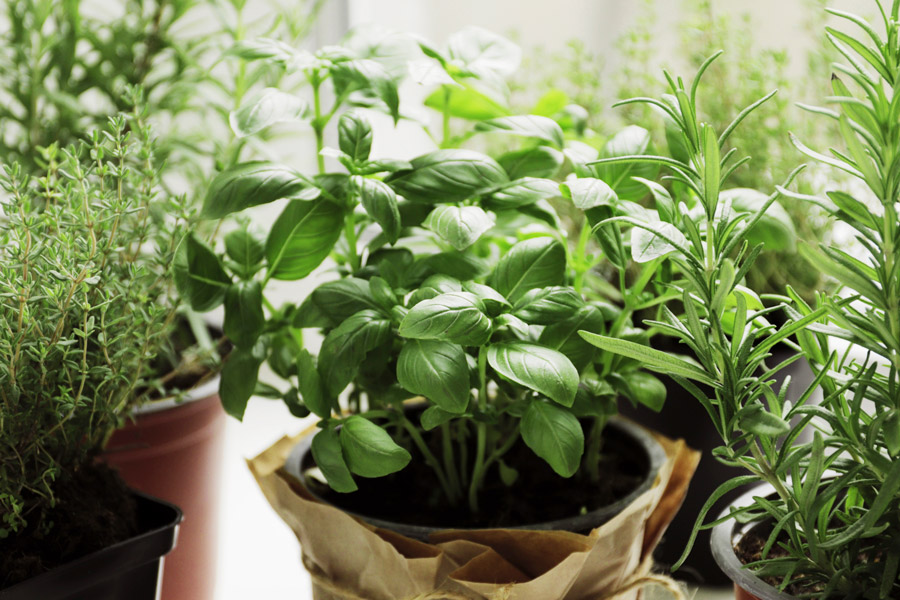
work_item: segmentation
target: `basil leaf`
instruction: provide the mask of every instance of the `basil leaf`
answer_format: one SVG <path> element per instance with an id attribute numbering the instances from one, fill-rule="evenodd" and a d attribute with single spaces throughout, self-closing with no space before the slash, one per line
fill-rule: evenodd
<path id="1" fill-rule="evenodd" d="M 436 207 L 425 220 L 424 226 L 438 234 L 457 250 L 461 251 L 467 248 L 477 241 L 482 234 L 494 227 L 494 219 L 480 207 L 474 206 L 441 205 Z"/>
<path id="2" fill-rule="evenodd" d="M 437 89 L 425 99 L 424 104 L 429 107 L 442 112 L 446 111 L 450 116 L 460 118 L 479 121 L 509 114 L 510 110 L 489 96 L 479 91 L 465 81 L 456 85 L 443 85 Z"/>
<path id="3" fill-rule="evenodd" d="M 338 127 L 339 148 L 354 161 L 359 162 L 368 160 L 371 149 L 373 134 L 371 124 L 368 119 L 357 111 L 349 111 L 340 116 Z"/>
<path id="4" fill-rule="evenodd" d="M 417 303 L 400 323 L 399 334 L 404 337 L 418 339 L 437 339 L 468 346 L 480 346 L 487 342 L 492 332 L 491 320 L 485 313 L 483 303 L 473 294 L 466 292 L 451 292 Z"/>
<path id="5" fill-rule="evenodd" d="M 634 226 L 631 231 L 631 252 L 634 262 L 645 263 L 678 250 L 677 246 L 673 245 L 670 240 L 684 247 L 687 243 L 684 234 L 673 225 L 662 221 L 648 223 L 643 227 Z"/>
<path id="6" fill-rule="evenodd" d="M 535 138 L 548 143 L 558 149 L 562 149 L 564 145 L 564 135 L 562 129 L 554 120 L 544 116 L 532 115 L 516 115 L 518 116 L 501 117 L 481 122 L 476 125 L 476 131 L 499 131 L 520 136 Z"/>
<path id="7" fill-rule="evenodd" d="M 288 204 L 272 226 L 266 244 L 266 255 L 271 276 L 276 279 L 287 280 L 297 280 L 306 277 L 329 255 L 342 231 L 344 215 L 342 210 L 334 203 L 322 199 L 311 202 L 293 201 Z"/>
<path id="8" fill-rule="evenodd" d="M 399 237 L 401 228 L 401 216 L 397 196 L 393 189 L 384 182 L 359 176 L 353 176 L 350 181 L 359 195 L 361 203 L 369 216 L 373 218 L 381 227 L 389 243 L 394 244 Z"/>
<path id="9" fill-rule="evenodd" d="M 403 347 L 399 355 L 397 366 L 397 380 L 403 388 L 414 394 L 423 396 L 445 411 L 456 414 L 464 412 L 468 405 L 470 393 L 467 361 L 462 347 L 456 344 L 444 341 L 428 340 L 409 340 Z"/>
<path id="10" fill-rule="evenodd" d="M 265 325 L 265 319 L 262 303 L 262 289 L 260 283 L 255 281 L 242 281 L 231 285 L 226 292 L 225 301 L 225 313 L 223 327 L 225 335 L 239 347 L 251 347 L 257 340 L 262 332 Z"/>
<path id="11" fill-rule="evenodd" d="M 521 421 L 521 431 L 523 440 L 534 453 L 546 461 L 556 473 L 563 477 L 571 477 L 578 469 L 584 449 L 584 435 L 580 424 L 575 416 L 567 410 L 551 403 L 537 400 L 530 403 Z"/>
<path id="12" fill-rule="evenodd" d="M 249 277 L 259 270 L 265 254 L 263 243 L 255 236 L 246 229 L 238 229 L 228 233 L 224 239 L 226 254 L 233 262 L 232 267 L 243 277 Z"/>
<path id="13" fill-rule="evenodd" d="M 351 472 L 360 476 L 370 478 L 382 477 L 403 469 L 409 462 L 411 458 L 410 454 L 391 439 L 390 435 L 377 425 L 361 416 L 353 415 L 346 420 L 340 430 L 340 441 L 344 457 Z"/>
<path id="14" fill-rule="evenodd" d="M 200 216 L 209 219 L 221 218 L 229 214 L 284 198 L 302 200 L 313 200 L 322 192 L 300 173 L 283 166 L 263 161 L 253 161 L 236 165 L 218 174 L 213 180 L 206 194 Z"/>
<path id="15" fill-rule="evenodd" d="M 509 152 L 499 157 L 498 162 L 507 173 L 510 179 L 518 179 L 526 177 L 551 178 L 557 174 L 565 161 L 563 153 L 553 148 L 545 146 L 530 148 Z"/>
<path id="16" fill-rule="evenodd" d="M 595 333 L 602 333 L 605 328 L 605 320 L 603 315 L 597 307 L 588 305 L 580 308 L 570 317 L 547 325 L 540 334 L 539 341 L 542 345 L 559 351 L 568 357 L 577 369 L 583 369 L 592 362 L 596 353 L 596 348 L 583 339 L 578 334 L 578 330 L 586 330 Z"/>
<path id="17" fill-rule="evenodd" d="M 576 207 L 583 210 L 587 210 L 601 206 L 615 206 L 618 202 L 618 198 L 613 190 L 604 181 L 594 178 L 585 177 L 571 180 L 561 186 L 567 197 L 571 199 Z"/>
<path id="18" fill-rule="evenodd" d="M 229 121 L 231 128 L 239 138 L 248 136 L 258 132 L 273 124 L 286 121 L 298 120 L 306 116 L 308 112 L 308 105 L 303 100 L 292 94 L 283 92 L 275 88 L 266 88 L 230 114 Z"/>
<path id="19" fill-rule="evenodd" d="M 488 200 L 491 206 L 502 209 L 513 209 L 540 201 L 560 196 L 560 185 L 553 180 L 533 177 L 526 177 L 513 181 L 492 193 Z"/>
<path id="20" fill-rule="evenodd" d="M 378 310 L 380 307 L 372 295 L 369 282 L 365 280 L 353 277 L 346 277 L 335 281 L 324 283 L 314 290 L 311 295 L 312 302 L 317 306 L 319 310 L 335 323 L 340 323 L 356 313 L 366 309 Z"/>
<path id="21" fill-rule="evenodd" d="M 647 179 L 654 179 L 658 171 L 658 165 L 651 163 L 620 163 L 616 163 L 596 165 L 592 167 L 595 176 L 608 184 L 616 193 L 620 200 L 640 201 L 646 194 L 646 188 L 640 183 L 631 178 L 637 176 Z M 608 158 L 649 154 L 651 149 L 651 139 L 650 134 L 647 130 L 631 124 L 608 140 L 600 154 L 600 158 Z"/>
<path id="22" fill-rule="evenodd" d="M 416 158 L 411 161 L 412 169 L 399 171 L 392 174 L 385 180 L 397 192 L 410 201 L 429 203 L 446 203 L 459 202 L 479 194 L 483 190 L 499 186 L 508 182 L 508 177 L 502 167 L 490 157 L 475 151 L 458 149 L 445 149 L 435 151 Z"/>
<path id="23" fill-rule="evenodd" d="M 578 388 L 579 378 L 578 372 L 566 356 L 559 352 L 539 345 L 525 342 L 516 341 L 494 344 L 488 347 L 487 359 L 492 368 L 504 377 L 539 393 L 564 406 L 571 406 Z"/>
<path id="24" fill-rule="evenodd" d="M 251 348 L 236 348 L 229 356 L 222 370 L 219 390 L 219 394 L 226 413 L 240 421 L 243 417 L 248 402 L 256 387 L 259 369 L 263 361 L 263 353 L 259 344 Z"/>
<path id="25" fill-rule="evenodd" d="M 514 245 L 500 260 L 496 266 L 491 277 L 492 287 L 514 303 L 530 289 L 562 284 L 565 276 L 566 262 L 565 250 L 560 242 L 550 237 L 539 237 L 522 241 Z"/>
<path id="26" fill-rule="evenodd" d="M 363 310 L 348 318 L 325 336 L 319 355 L 318 368 L 327 390 L 331 396 L 337 397 L 354 377 L 367 354 L 390 339 L 391 322 L 373 310 Z"/>
<path id="27" fill-rule="evenodd" d="M 331 488 L 340 493 L 355 492 L 358 488 L 344 459 L 339 432 L 332 429 L 322 429 L 314 435 L 311 445 L 311 451 L 316 464 Z"/>
<path id="28" fill-rule="evenodd" d="M 173 278 L 179 294 L 196 311 L 205 312 L 213 309 L 223 302 L 226 292 L 232 281 L 224 269 L 219 259 L 209 247 L 202 242 L 193 234 L 188 234 L 180 245 L 175 257 Z"/>
<path id="29" fill-rule="evenodd" d="M 762 216 L 745 234 L 751 246 L 764 243 L 766 251 L 787 252 L 792 253 L 796 251 L 797 233 L 790 215 L 777 201 L 771 204 Z M 719 197 L 720 202 L 731 202 L 732 210 L 738 213 L 747 213 L 755 215 L 768 201 L 768 196 L 756 190 L 744 188 L 736 188 L 722 191 Z"/>
<path id="30" fill-rule="evenodd" d="M 331 417 L 333 407 L 331 400 L 327 395 L 318 371 L 315 358 L 305 349 L 301 349 L 296 358 L 299 391 L 305 405 L 312 413 L 323 419 Z"/>
<path id="31" fill-rule="evenodd" d="M 550 286 L 548 287 L 529 290 L 515 304 L 512 311 L 514 315 L 531 324 L 546 325 L 571 317 L 577 309 L 584 305 L 583 299 L 572 287 Z"/>

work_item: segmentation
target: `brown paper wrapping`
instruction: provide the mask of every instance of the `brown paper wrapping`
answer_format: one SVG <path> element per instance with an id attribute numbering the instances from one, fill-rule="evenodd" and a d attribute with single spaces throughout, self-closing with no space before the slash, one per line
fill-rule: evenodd
<path id="1" fill-rule="evenodd" d="M 687 447 L 682 440 L 676 441 L 656 435 L 668 455 L 653 486 L 611 520 L 586 535 L 562 531 L 494 530 L 448 530 L 431 535 L 431 543 L 424 543 L 364 523 L 335 507 L 316 501 L 297 480 L 281 470 L 291 450 L 308 431 L 295 438 L 285 437 L 248 463 L 268 501 L 296 535 L 302 547 L 304 564 L 312 575 L 314 600 L 612 600 L 636 600 L 643 586 L 655 583 L 674 591 L 667 579 L 650 574 L 651 553 L 679 508 L 701 455 Z"/>

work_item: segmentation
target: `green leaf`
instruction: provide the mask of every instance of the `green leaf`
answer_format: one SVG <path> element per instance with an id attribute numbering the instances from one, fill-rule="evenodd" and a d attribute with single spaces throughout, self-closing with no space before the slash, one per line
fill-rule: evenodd
<path id="1" fill-rule="evenodd" d="M 501 117 L 481 122 L 476 125 L 476 131 L 500 131 L 515 135 L 539 139 L 550 144 L 558 149 L 562 149 L 564 145 L 564 137 L 562 129 L 555 121 L 545 116 L 531 115 L 521 115 L 517 116 Z"/>
<path id="2" fill-rule="evenodd" d="M 537 102 L 531 112 L 532 114 L 541 116 L 552 117 L 563 110 L 570 103 L 567 94 L 559 89 L 555 88 L 546 92 Z"/>
<path id="3" fill-rule="evenodd" d="M 343 457 L 342 446 L 339 432 L 333 429 L 323 429 L 316 433 L 312 439 L 311 450 L 314 460 L 331 488 L 340 493 L 348 493 L 356 491 L 358 488 Z"/>
<path id="4" fill-rule="evenodd" d="M 578 469 L 584 449 L 584 435 L 580 424 L 575 416 L 567 410 L 551 403 L 535 400 L 530 403 L 521 421 L 521 430 L 522 438 L 532 451 L 547 462 L 557 474 L 563 477 L 571 477 Z"/>
<path id="5" fill-rule="evenodd" d="M 333 408 L 331 400 L 326 393 L 318 371 L 315 358 L 305 349 L 301 349 L 296 358 L 299 391 L 305 405 L 312 413 L 323 419 L 330 418 Z"/>
<path id="6" fill-rule="evenodd" d="M 231 279 L 223 268 L 218 258 L 209 247 L 202 242 L 193 234 L 189 234 L 181 243 L 176 254 L 173 277 L 179 294 L 196 311 L 205 312 L 213 309 L 223 302 L 227 290 L 231 284 Z"/>
<path id="7" fill-rule="evenodd" d="M 603 315 L 597 307 L 588 305 L 578 309 L 572 316 L 547 325 L 540 334 L 539 341 L 544 346 L 560 351 L 569 358 L 577 369 L 581 370 L 591 363 L 597 351 L 596 348 L 583 339 L 578 333 L 579 330 L 586 330 L 595 333 L 603 333 L 605 326 L 605 320 Z"/>
<path id="8" fill-rule="evenodd" d="M 573 316 L 576 310 L 583 306 L 584 302 L 580 295 L 572 287 L 554 286 L 550 286 L 542 288 L 529 290 L 513 306 L 512 313 L 516 316 L 531 324 L 548 325 Z"/>
<path id="9" fill-rule="evenodd" d="M 311 295 L 312 302 L 334 323 L 340 323 L 356 313 L 366 309 L 378 310 L 381 308 L 372 295 L 368 281 L 352 277 L 345 277 L 335 281 L 324 283 L 313 291 Z"/>
<path id="10" fill-rule="evenodd" d="M 719 202 L 720 180 L 721 171 L 719 145 L 715 130 L 709 125 L 705 125 L 703 131 L 703 157 L 704 161 L 703 170 L 703 190 L 706 196 L 704 200 L 707 207 L 708 214 L 712 214 Z"/>
<path id="11" fill-rule="evenodd" d="M 229 122 L 234 133 L 240 138 L 252 135 L 276 123 L 302 119 L 308 114 L 308 107 L 306 103 L 295 95 L 283 92 L 275 88 L 265 88 L 230 114 Z"/>
<path id="12" fill-rule="evenodd" d="M 480 194 L 482 190 L 499 186 L 509 182 L 506 173 L 498 163 L 486 155 L 470 150 L 446 149 L 432 152 L 418 157 L 411 161 L 413 169 L 394 172 L 385 180 L 400 194 L 410 201 L 429 203 L 447 203 L 458 202 Z"/>
<path id="13" fill-rule="evenodd" d="M 647 187 L 653 195 L 660 220 L 670 223 L 677 223 L 676 219 L 679 218 L 675 203 L 673 199 L 666 188 L 656 182 L 638 177 L 634 177 L 633 179 Z"/>
<path id="14" fill-rule="evenodd" d="M 361 416 L 355 415 L 348 418 L 344 423 L 340 432 L 340 441 L 344 457 L 351 471 L 355 474 L 368 478 L 382 477 L 403 469 L 411 459 L 410 454 L 391 439 L 390 435 L 377 425 Z"/>
<path id="15" fill-rule="evenodd" d="M 442 112 L 446 109 L 447 113 L 452 117 L 478 121 L 508 115 L 509 109 L 465 82 L 461 82 L 461 87 L 447 85 L 441 86 L 427 97 L 424 102 L 426 106 Z"/>
<path id="16" fill-rule="evenodd" d="M 646 187 L 631 178 L 636 176 L 648 179 L 654 179 L 659 167 L 653 163 L 642 163 L 616 162 L 614 163 L 596 165 L 592 168 L 596 177 L 607 183 L 616 193 L 619 199 L 626 200 L 638 201 L 646 195 Z M 651 146 L 651 137 L 647 130 L 632 124 L 615 135 L 605 144 L 600 156 L 601 159 L 628 156 L 644 155 L 649 153 Z"/>
<path id="17" fill-rule="evenodd" d="M 632 371 L 622 375 L 628 397 L 634 402 L 646 406 L 656 412 L 661 412 L 666 399 L 666 389 L 664 384 L 657 378 L 651 374 L 640 371 Z"/>
<path id="18" fill-rule="evenodd" d="M 516 244 L 500 259 L 491 276 L 491 286 L 512 302 L 518 301 L 528 290 L 561 284 L 564 280 L 566 268 L 566 258 L 565 249 L 559 241 L 549 237 L 538 237 L 525 240 Z"/>
<path id="19" fill-rule="evenodd" d="M 498 162 L 506 172 L 509 178 L 514 180 L 528 177 L 541 178 L 552 178 L 558 173 L 564 162 L 565 158 L 562 152 L 547 146 L 539 146 L 532 148 L 528 148 L 509 152 L 499 157 Z"/>
<path id="20" fill-rule="evenodd" d="M 482 301 L 489 316 L 494 316 L 507 309 L 510 305 L 508 301 L 498 292 L 489 286 L 470 281 L 465 281 L 462 285 L 463 290 L 472 293 Z"/>
<path id="21" fill-rule="evenodd" d="M 227 256 L 233 261 L 233 267 L 242 277 L 250 277 L 260 268 L 265 252 L 263 243 L 255 236 L 246 229 L 238 229 L 228 233 L 224 239 Z"/>
<path id="22" fill-rule="evenodd" d="M 219 394 L 226 413 L 238 420 L 242 420 L 247 404 L 255 389 L 257 383 L 259 369 L 263 361 L 260 350 L 258 346 L 253 348 L 237 348 L 231 352 L 222 370 L 219 390 Z"/>
<path id="23" fill-rule="evenodd" d="M 470 393 L 468 367 L 465 352 L 461 346 L 449 342 L 433 340 L 410 340 L 404 344 L 397 361 L 397 379 L 401 386 L 409 392 L 423 396 L 445 411 L 456 414 L 463 413 L 468 405 Z"/>
<path id="24" fill-rule="evenodd" d="M 461 281 L 466 281 L 480 277 L 488 271 L 488 267 L 485 261 L 478 256 L 474 256 L 470 253 L 464 253 L 456 251 L 447 251 L 428 256 L 422 261 L 434 272 L 451 276 Z"/>
<path id="25" fill-rule="evenodd" d="M 494 219 L 480 207 L 475 206 L 442 205 L 436 207 L 425 220 L 424 226 L 438 234 L 457 250 L 461 251 L 466 249 L 478 240 L 482 234 L 494 227 Z"/>
<path id="26" fill-rule="evenodd" d="M 322 192 L 298 172 L 283 166 L 263 161 L 254 161 L 239 164 L 229 168 L 217 175 L 212 182 L 204 200 L 201 216 L 208 219 L 220 218 L 235 212 L 281 199 L 311 200 L 318 197 Z"/>
<path id="27" fill-rule="evenodd" d="M 718 386 L 717 382 L 708 375 L 705 370 L 689 362 L 666 353 L 635 342 L 599 335 L 585 331 L 579 331 L 579 335 L 591 344 L 607 352 L 611 352 L 637 360 L 648 368 L 661 373 L 680 376 L 713 386 Z"/>
<path id="28" fill-rule="evenodd" d="M 341 233 L 344 216 L 343 211 L 335 204 L 326 200 L 307 202 L 294 200 L 288 204 L 272 226 L 266 244 L 266 253 L 270 276 L 276 279 L 287 280 L 297 280 L 306 277 L 329 255 Z"/>
<path id="29" fill-rule="evenodd" d="M 422 428 L 426 431 L 430 431 L 446 423 L 459 416 L 459 415 L 445 410 L 437 406 L 431 406 L 422 413 L 420 420 Z"/>
<path id="30" fill-rule="evenodd" d="M 524 177 L 524 178 L 513 181 L 491 194 L 489 200 L 490 206 L 500 209 L 513 209 L 540 201 L 560 196 L 560 185 L 553 180 L 533 177 Z"/>
<path id="31" fill-rule="evenodd" d="M 891 456 L 896 457 L 900 452 L 900 414 L 897 409 L 892 409 L 888 417 L 886 418 L 882 429 L 886 445 Z"/>
<path id="32" fill-rule="evenodd" d="M 382 101 L 396 124 L 399 119 L 399 98 L 397 84 L 383 65 L 371 59 L 357 59 L 335 63 L 331 69 L 335 92 L 338 96 L 345 95 L 355 90 L 362 91 L 378 98 Z"/>
<path id="33" fill-rule="evenodd" d="M 416 339 L 437 339 L 468 346 L 479 346 L 487 342 L 492 332 L 491 320 L 484 312 L 485 308 L 482 302 L 473 294 L 466 292 L 450 292 L 418 303 L 408 313 L 399 326 L 399 334 L 404 337 Z"/>
<path id="34" fill-rule="evenodd" d="M 791 218 L 785 209 L 777 202 L 773 202 L 759 220 L 750 229 L 746 235 L 751 245 L 764 244 L 766 250 L 780 252 L 796 252 L 797 233 Z M 720 202 L 731 202 L 732 208 L 736 213 L 756 214 L 763 208 L 768 201 L 768 196 L 756 190 L 744 188 L 737 188 L 722 191 L 720 195 Z"/>
<path id="35" fill-rule="evenodd" d="M 354 161 L 361 162 L 368 160 L 371 149 L 373 136 L 372 127 L 368 119 L 357 111 L 350 111 L 341 115 L 338 124 L 339 149 Z"/>
<path id="36" fill-rule="evenodd" d="M 373 218 L 381 227 L 390 244 L 394 244 L 399 237 L 401 228 L 401 218 L 397 196 L 393 189 L 384 182 L 359 176 L 353 176 L 350 181 L 359 195 L 361 203 L 369 216 Z"/>
<path id="37" fill-rule="evenodd" d="M 571 406 L 578 388 L 579 374 L 568 358 L 562 353 L 537 344 L 517 341 L 494 344 L 488 347 L 488 361 L 492 368 L 504 377 L 539 393 L 564 406 Z"/>
<path id="38" fill-rule="evenodd" d="M 337 397 L 351 381 L 358 371 L 360 365 L 368 353 L 388 341 L 391 333 L 391 322 L 375 311 L 363 310 L 350 317 L 326 335 L 319 354 L 318 368 L 327 390 L 331 396 Z"/>
<path id="39" fill-rule="evenodd" d="M 265 325 L 265 319 L 262 303 L 262 289 L 260 283 L 255 281 L 243 281 L 232 284 L 228 289 L 225 298 L 225 312 L 223 328 L 225 335 L 239 347 L 249 348 L 253 346 L 262 332 Z"/>
<path id="40" fill-rule="evenodd" d="M 633 227 L 631 231 L 631 252 L 634 262 L 645 263 L 664 256 L 679 249 L 669 241 L 673 241 L 683 247 L 688 243 L 683 233 L 672 224 L 661 221 L 648 223 L 643 227 Z"/>
<path id="41" fill-rule="evenodd" d="M 587 210 L 601 206 L 615 206 L 618 202 L 618 198 L 613 190 L 604 181 L 594 178 L 577 178 L 569 181 L 561 186 L 566 196 L 571 199 L 576 207 L 582 210 Z"/>

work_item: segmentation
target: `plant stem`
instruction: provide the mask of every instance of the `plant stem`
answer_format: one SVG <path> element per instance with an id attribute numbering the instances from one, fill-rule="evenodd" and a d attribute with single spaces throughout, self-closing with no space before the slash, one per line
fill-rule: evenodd
<path id="1" fill-rule="evenodd" d="M 314 107 L 314 117 L 312 124 L 315 133 L 316 143 L 316 153 L 317 165 L 319 174 L 325 174 L 324 156 L 321 154 L 324 147 L 324 128 L 326 123 L 322 121 L 322 114 L 320 92 L 321 81 L 317 73 L 309 78 L 313 89 Z"/>
<path id="2" fill-rule="evenodd" d="M 461 486 L 458 472 L 456 466 L 449 423 L 443 423 L 441 426 L 441 432 L 444 468 L 448 477 L 448 482 L 453 489 L 454 495 L 452 504 L 456 504 L 455 500 L 458 499 L 461 492 Z"/>
<path id="3" fill-rule="evenodd" d="M 590 478 L 591 482 L 596 483 L 600 481 L 600 474 L 599 465 L 602 446 L 602 433 L 606 423 L 607 419 L 603 417 L 595 417 L 588 437 L 588 448 L 585 458 L 587 471 Z"/>
<path id="4" fill-rule="evenodd" d="M 424 457 L 427 464 L 433 469 L 446 496 L 452 504 L 455 496 L 452 489 L 438 460 L 430 450 L 417 429 L 404 415 L 401 419 L 402 426 L 409 434 L 413 441 Z"/>
<path id="5" fill-rule="evenodd" d="M 592 266 L 586 262 L 586 251 L 588 243 L 590 239 L 592 228 L 587 219 L 584 219 L 581 230 L 575 258 L 576 272 L 573 284 L 576 292 L 580 295 L 582 290 L 585 276 Z"/>
<path id="6" fill-rule="evenodd" d="M 484 475 L 487 429 L 487 425 L 483 422 L 477 422 L 476 458 L 469 489 L 469 508 L 474 513 L 478 513 L 479 509 L 478 498 L 478 492 Z M 479 351 L 478 360 L 479 382 L 478 402 L 480 410 L 485 410 L 487 405 L 487 394 L 486 369 L 487 361 L 486 346 L 482 346 Z"/>
<path id="7" fill-rule="evenodd" d="M 357 249 L 357 237 L 355 227 L 355 214 L 351 211 L 347 216 L 344 223 L 344 231 L 348 247 L 349 261 L 351 269 L 354 274 L 360 270 L 361 266 L 361 261 Z"/>
<path id="8" fill-rule="evenodd" d="M 441 148 L 445 148 L 448 147 L 450 139 L 450 124 L 449 103 L 451 91 L 449 87 L 445 85 L 444 88 L 444 97 L 442 119 L 442 137 Z"/>

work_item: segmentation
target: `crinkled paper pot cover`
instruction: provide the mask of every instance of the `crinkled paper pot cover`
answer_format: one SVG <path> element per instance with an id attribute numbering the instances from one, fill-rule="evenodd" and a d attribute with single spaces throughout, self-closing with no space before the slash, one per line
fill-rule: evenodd
<path id="1" fill-rule="evenodd" d="M 268 501 L 296 535 L 302 547 L 304 564 L 312 575 L 314 600 L 566 600 L 637 599 L 643 586 L 655 582 L 671 589 L 664 578 L 650 574 L 651 554 L 683 500 L 700 455 L 682 442 L 655 435 L 668 454 L 653 486 L 611 520 L 584 536 L 566 531 L 490 530 L 451 530 L 435 533 L 428 544 L 368 525 L 334 507 L 315 500 L 300 483 L 282 470 L 290 451 L 308 431 L 295 438 L 285 437 L 248 463 Z"/>

